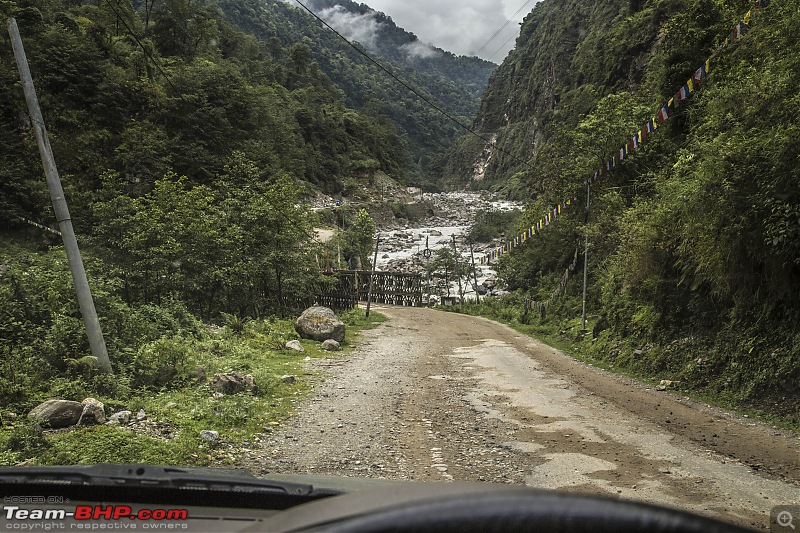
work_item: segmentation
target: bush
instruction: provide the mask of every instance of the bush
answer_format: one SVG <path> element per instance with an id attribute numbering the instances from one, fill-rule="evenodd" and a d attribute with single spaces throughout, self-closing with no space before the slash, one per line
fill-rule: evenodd
<path id="1" fill-rule="evenodd" d="M 32 422 L 15 428 L 8 438 L 6 444 L 9 450 L 19 452 L 24 455 L 29 456 L 36 454 L 46 448 L 48 444 L 43 435 L 42 427 L 34 422 Z"/>
<path id="2" fill-rule="evenodd" d="M 504 234 L 508 237 L 516 236 L 515 222 L 520 215 L 520 211 L 508 211 L 492 210 L 490 211 L 479 211 L 476 215 L 475 220 L 470 230 L 469 236 L 473 241 L 480 242 L 488 242 L 499 237 Z"/>
<path id="3" fill-rule="evenodd" d="M 141 347 L 134 357 L 131 370 L 132 385 L 137 388 L 148 387 L 158 388 L 183 381 L 188 378 L 188 366 L 190 355 L 190 348 L 184 339 L 173 337 L 164 337 Z"/>

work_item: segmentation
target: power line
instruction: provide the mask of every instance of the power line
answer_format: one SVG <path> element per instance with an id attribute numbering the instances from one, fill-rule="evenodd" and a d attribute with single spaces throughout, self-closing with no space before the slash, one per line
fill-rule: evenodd
<path id="1" fill-rule="evenodd" d="M 351 42 L 332 27 L 324 20 L 317 15 L 299 0 L 294 0 L 314 17 L 343 40 L 351 47 L 388 75 L 430 106 L 464 129 L 474 134 L 487 142 L 491 142 L 473 131 L 471 129 L 456 118 L 444 110 L 382 65 L 363 50 Z"/>
<path id="2" fill-rule="evenodd" d="M 482 140 L 488 144 L 493 144 L 493 141 L 478 133 L 444 110 L 411 86 L 397 76 L 368 54 L 362 49 L 358 47 L 332 27 L 299 0 L 293 0 L 316 19 L 345 42 L 357 52 L 380 69 L 382 71 L 415 95 L 428 105 L 449 119 L 467 132 Z M 516 160 L 519 158 L 494 143 L 494 149 Z M 530 169 L 534 168 L 527 162 L 522 163 Z"/>
<path id="3" fill-rule="evenodd" d="M 532 0 L 527 0 L 494 34 L 473 54 L 476 56 L 482 51 L 484 50 L 486 46 L 506 28 L 515 18 Z"/>
<path id="4" fill-rule="evenodd" d="M 490 56 L 490 60 L 496 56 L 500 51 L 502 51 L 509 42 L 517 37 L 517 35 L 512 35 L 507 41 Z"/>
<path id="5" fill-rule="evenodd" d="M 180 92 L 166 73 L 162 68 L 158 61 L 152 56 L 151 52 L 147 49 L 122 16 L 116 9 L 110 0 L 106 0 L 109 6 L 131 36 L 141 48 L 146 56 L 147 56 L 162 75 L 170 86 L 183 101 L 183 98 Z M 118 0 L 114 0 L 117 2 L 117 7 L 120 7 Z"/>

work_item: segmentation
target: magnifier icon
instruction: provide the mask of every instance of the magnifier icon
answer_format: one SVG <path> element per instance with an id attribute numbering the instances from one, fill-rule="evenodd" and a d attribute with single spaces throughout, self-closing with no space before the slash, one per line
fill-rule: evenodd
<path id="1" fill-rule="evenodd" d="M 777 524 L 782 527 L 789 527 L 794 530 L 796 528 L 793 524 L 793 518 L 792 514 L 788 511 L 781 511 L 776 518 Z"/>

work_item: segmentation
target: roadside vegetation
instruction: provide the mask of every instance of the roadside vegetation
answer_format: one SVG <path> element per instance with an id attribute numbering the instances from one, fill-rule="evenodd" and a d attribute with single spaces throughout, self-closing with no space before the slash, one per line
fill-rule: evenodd
<path id="1" fill-rule="evenodd" d="M 222 314 L 218 325 L 203 322 L 178 301 L 170 300 L 157 304 L 128 304 L 111 292 L 115 282 L 98 274 L 99 262 L 88 262 L 95 281 L 102 280 L 96 292 L 100 314 L 116 373 L 112 375 L 99 373 L 86 351 L 80 320 L 63 254 L 56 250 L 44 255 L 28 254 L 24 271 L 9 261 L 8 250 L 3 256 L 11 282 L 0 285 L 5 300 L 4 319 L 16 309 L 24 309 L 19 320 L 2 320 L 3 342 L 3 371 L 0 377 L 0 465 L 94 464 L 104 462 L 145 462 L 176 465 L 204 465 L 225 463 L 231 459 L 225 452 L 227 445 L 238 445 L 268 435 L 290 412 L 308 388 L 308 377 L 303 369 L 304 359 L 337 356 L 321 350 L 318 342 L 303 340 L 304 353 L 286 349 L 285 342 L 299 338 L 290 319 L 274 317 L 256 319 Z M 40 427 L 26 418 L 27 412 L 38 403 L 51 398 L 80 401 L 90 396 L 104 403 L 107 414 L 131 410 L 132 423 L 115 426 L 102 425 L 54 430 Z M 257 388 L 229 395 L 216 392 L 208 385 L 212 375 L 233 372 L 251 375 Z M 345 348 L 353 341 L 357 331 L 383 320 L 378 313 L 365 320 L 363 311 L 356 309 L 338 314 L 348 326 Z M 211 443 L 200 436 L 202 430 L 217 431 L 218 439 Z"/>

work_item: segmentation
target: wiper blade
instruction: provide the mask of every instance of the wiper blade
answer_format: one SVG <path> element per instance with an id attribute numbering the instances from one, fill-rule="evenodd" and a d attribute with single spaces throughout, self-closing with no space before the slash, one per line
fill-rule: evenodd
<path id="1" fill-rule="evenodd" d="M 263 492 L 302 496 L 318 495 L 322 492 L 329 493 L 333 491 L 316 491 L 312 485 L 257 478 L 245 473 L 241 476 L 212 474 L 186 468 L 161 466 L 142 464 L 100 464 L 88 466 L 37 467 L 22 467 L 0 468 L 0 483 L 11 484 L 57 484 L 107 486 L 136 486 L 232 492 L 258 493 Z"/>

